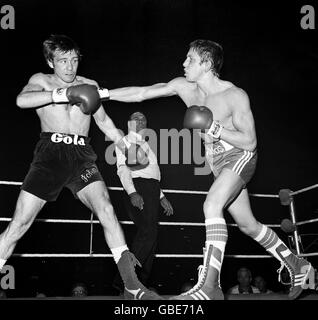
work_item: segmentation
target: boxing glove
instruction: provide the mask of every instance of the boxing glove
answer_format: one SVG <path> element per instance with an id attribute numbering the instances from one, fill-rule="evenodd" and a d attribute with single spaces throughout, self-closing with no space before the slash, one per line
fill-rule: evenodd
<path id="1" fill-rule="evenodd" d="M 54 103 L 69 103 L 73 105 L 78 105 L 81 110 L 84 114 L 93 114 L 99 109 L 100 105 L 100 96 L 97 90 L 96 86 L 87 84 L 80 84 L 82 85 L 77 85 L 66 88 L 57 88 L 53 90 L 52 95 L 52 99 Z"/>
<path id="2" fill-rule="evenodd" d="M 211 110 L 205 106 L 201 106 L 193 105 L 188 108 L 185 114 L 183 123 L 185 128 L 192 129 L 200 129 L 210 135 L 214 138 L 220 138 L 221 130 L 222 132 L 223 126 L 218 122 L 220 121 L 213 120 L 213 114 Z"/>

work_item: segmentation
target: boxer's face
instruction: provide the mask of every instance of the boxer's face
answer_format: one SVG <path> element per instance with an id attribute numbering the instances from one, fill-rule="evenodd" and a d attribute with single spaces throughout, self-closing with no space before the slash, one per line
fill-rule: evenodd
<path id="1" fill-rule="evenodd" d="M 54 72 L 56 76 L 64 82 L 68 83 L 72 83 L 76 77 L 79 60 L 78 56 L 74 50 L 67 52 L 62 52 L 58 50 L 57 49 L 54 53 L 54 57 L 52 62 L 49 62 L 49 66 L 54 69 Z"/>
<path id="2" fill-rule="evenodd" d="M 201 59 L 197 52 L 192 49 L 190 49 L 187 54 L 186 60 L 184 61 L 183 65 L 186 79 L 191 82 L 193 82 L 199 80 L 202 75 L 206 72 L 206 63 L 200 63 Z"/>

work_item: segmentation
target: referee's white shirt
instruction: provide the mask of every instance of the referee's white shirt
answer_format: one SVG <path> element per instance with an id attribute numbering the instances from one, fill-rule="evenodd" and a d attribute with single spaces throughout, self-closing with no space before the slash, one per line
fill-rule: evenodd
<path id="1" fill-rule="evenodd" d="M 131 170 L 125 165 L 126 157 L 117 147 L 115 148 L 117 160 L 117 173 L 124 188 L 128 195 L 136 191 L 132 178 L 136 178 L 155 179 L 159 181 L 161 180 L 161 176 L 159 167 L 157 161 L 157 157 L 151 149 L 148 143 L 143 139 L 141 135 L 131 130 L 126 137 L 127 141 L 131 143 L 139 144 L 144 151 L 148 154 L 149 164 L 148 166 L 142 169 L 138 170 Z M 160 199 L 164 197 L 164 195 L 161 190 Z"/>

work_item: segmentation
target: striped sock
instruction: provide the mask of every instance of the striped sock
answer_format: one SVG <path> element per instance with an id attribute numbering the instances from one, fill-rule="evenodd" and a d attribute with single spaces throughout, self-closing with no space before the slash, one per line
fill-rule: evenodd
<path id="1" fill-rule="evenodd" d="M 7 260 L 4 259 L 0 259 L 0 272 L 2 268 L 5 264 Z"/>
<path id="2" fill-rule="evenodd" d="M 206 248 L 208 249 L 209 245 L 212 245 L 220 250 L 217 252 L 221 252 L 221 256 L 216 256 L 212 255 L 209 264 L 213 267 L 218 270 L 220 274 L 226 243 L 228 238 L 227 227 L 225 220 L 222 218 L 211 218 L 205 220 L 206 232 Z"/>
<path id="3" fill-rule="evenodd" d="M 280 261 L 283 262 L 282 257 L 278 254 L 276 250 L 278 246 L 284 250 L 280 250 L 280 254 L 285 258 L 291 254 L 293 253 L 289 250 L 289 249 L 279 238 L 275 232 L 271 229 L 264 225 L 262 225 L 262 228 L 258 236 L 257 235 L 254 239 L 261 245 L 269 252 Z"/>

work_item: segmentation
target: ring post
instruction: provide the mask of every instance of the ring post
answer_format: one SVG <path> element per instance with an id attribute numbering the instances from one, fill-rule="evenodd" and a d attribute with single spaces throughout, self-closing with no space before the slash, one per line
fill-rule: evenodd
<path id="1" fill-rule="evenodd" d="M 94 213 L 92 212 L 91 211 L 90 227 L 90 236 L 89 253 L 92 254 L 93 254 L 93 248 L 92 250 L 93 246 L 93 225 Z"/>
<path id="2" fill-rule="evenodd" d="M 288 204 L 292 223 L 295 227 L 295 229 L 293 233 L 294 240 L 296 248 L 297 255 L 301 254 L 300 249 L 299 240 L 299 236 L 296 223 L 296 213 L 294 199 L 292 195 L 292 191 L 288 189 L 281 189 L 279 192 L 279 196 L 281 204 L 281 205 L 286 206 L 287 206 Z"/>

